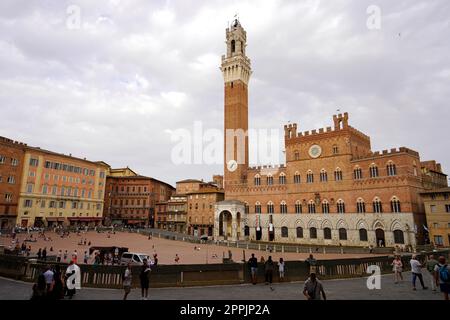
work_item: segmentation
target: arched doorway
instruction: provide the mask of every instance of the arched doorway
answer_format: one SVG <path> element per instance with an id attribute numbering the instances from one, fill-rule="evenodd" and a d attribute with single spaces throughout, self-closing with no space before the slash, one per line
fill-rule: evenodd
<path id="1" fill-rule="evenodd" d="M 376 238 L 376 243 L 377 247 L 385 247 L 385 233 L 383 229 L 378 228 L 378 229 L 375 230 Z"/>
<path id="2" fill-rule="evenodd" d="M 223 236 L 226 239 L 232 236 L 232 216 L 230 212 L 228 211 L 222 211 L 219 216 L 219 236 Z"/>

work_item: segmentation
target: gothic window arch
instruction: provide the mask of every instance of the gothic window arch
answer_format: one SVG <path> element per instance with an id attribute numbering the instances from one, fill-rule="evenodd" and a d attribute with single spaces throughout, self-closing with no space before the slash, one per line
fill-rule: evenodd
<path id="1" fill-rule="evenodd" d="M 333 149 L 333 154 L 335 155 L 339 153 L 339 149 L 337 145 L 333 145 L 332 151 Z"/>
<path id="2" fill-rule="evenodd" d="M 261 184 L 261 178 L 259 174 L 256 174 L 254 178 L 254 183 L 256 186 L 260 186 Z"/>
<path id="3" fill-rule="evenodd" d="M 267 213 L 272 214 L 274 213 L 274 205 L 272 201 L 269 201 L 267 204 Z"/>
<path id="4" fill-rule="evenodd" d="M 376 213 L 382 213 L 383 211 L 382 207 L 382 203 L 380 199 L 377 196 L 375 199 L 374 197 L 373 204 L 373 212 Z"/>
<path id="5" fill-rule="evenodd" d="M 261 205 L 259 201 L 258 200 L 255 204 L 255 213 L 259 213 L 260 215 L 261 211 Z"/>
<path id="6" fill-rule="evenodd" d="M 315 227 L 311 227 L 310 230 L 310 238 L 313 239 L 317 239 L 317 229 Z"/>
<path id="7" fill-rule="evenodd" d="M 357 201 L 357 213 L 365 213 L 366 211 L 366 209 L 364 199 L 360 198 L 358 198 Z"/>
<path id="8" fill-rule="evenodd" d="M 294 153 L 294 160 L 300 160 L 300 155 L 299 151 L 295 150 Z"/>
<path id="9" fill-rule="evenodd" d="M 401 211 L 401 205 L 399 200 L 395 195 L 391 200 L 391 211 L 394 213 L 400 213 Z"/>
<path id="10" fill-rule="evenodd" d="M 343 200 L 341 199 L 340 198 L 337 202 L 337 212 L 340 213 L 345 213 L 345 204 Z"/>
<path id="11" fill-rule="evenodd" d="M 267 177 L 267 185 L 273 185 L 273 176 L 270 174 L 268 174 Z"/>
<path id="12" fill-rule="evenodd" d="M 336 168 L 334 175 L 335 173 L 335 181 L 341 181 L 343 180 L 343 176 L 342 171 L 340 168 Z"/>
<path id="13" fill-rule="evenodd" d="M 327 171 L 324 169 L 323 168 L 320 172 L 320 182 L 327 182 L 328 180 Z"/>
<path id="14" fill-rule="evenodd" d="M 379 176 L 379 173 L 377 165 L 374 163 L 372 163 L 369 168 L 370 176 L 371 178 L 375 178 Z"/>
<path id="15" fill-rule="evenodd" d="M 315 202 L 312 200 L 310 200 L 308 204 L 308 212 L 309 214 L 313 214 L 316 213 L 316 209 Z"/>
<path id="16" fill-rule="evenodd" d="M 284 185 L 286 184 L 286 175 L 283 171 L 281 174 L 280 172 L 279 179 L 279 184 Z"/>
<path id="17" fill-rule="evenodd" d="M 362 228 L 360 229 L 359 230 L 359 235 L 360 241 L 368 241 L 368 234 L 366 229 Z"/>
<path id="18" fill-rule="evenodd" d="M 387 167 L 387 175 L 390 176 L 396 176 L 397 174 L 396 166 L 394 162 L 393 161 L 389 161 L 387 164 L 386 169 Z"/>
<path id="19" fill-rule="evenodd" d="M 344 228 L 340 228 L 339 231 L 339 240 L 347 240 L 347 230 Z"/>
<path id="20" fill-rule="evenodd" d="M 404 244 L 404 234 L 402 230 L 394 230 L 394 243 L 397 244 Z"/>
<path id="21" fill-rule="evenodd" d="M 313 170 L 308 170 L 307 173 L 307 183 L 313 183 L 314 181 L 314 175 L 312 171 Z"/>
<path id="22" fill-rule="evenodd" d="M 332 238 L 332 233 L 330 228 L 327 227 L 323 229 L 324 233 L 324 239 L 329 240 L 333 239 Z"/>
<path id="23" fill-rule="evenodd" d="M 297 226 L 296 231 L 297 238 L 303 238 L 303 229 L 302 227 L 298 227 Z"/>
<path id="24" fill-rule="evenodd" d="M 294 177 L 294 183 L 296 184 L 300 184 L 301 180 L 300 174 L 297 170 L 297 172 L 295 172 Z"/>
<path id="25" fill-rule="evenodd" d="M 302 205 L 300 200 L 297 200 L 295 203 L 295 213 L 297 214 L 301 214 L 302 212 Z"/>
<path id="26" fill-rule="evenodd" d="M 361 180 L 363 178 L 362 169 L 358 166 L 357 165 L 354 169 L 354 180 Z"/>
<path id="27" fill-rule="evenodd" d="M 280 205 L 280 211 L 282 214 L 286 214 L 288 210 L 287 209 L 287 205 L 285 201 L 283 200 Z"/>
<path id="28" fill-rule="evenodd" d="M 286 238 L 288 237 L 288 227 L 284 226 L 281 228 L 281 237 Z"/>
<path id="29" fill-rule="evenodd" d="M 249 205 L 246 201 L 245 203 L 245 213 L 248 214 L 249 214 Z"/>
<path id="30" fill-rule="evenodd" d="M 322 203 L 322 213 L 330 213 L 330 209 L 328 200 L 324 200 Z"/>

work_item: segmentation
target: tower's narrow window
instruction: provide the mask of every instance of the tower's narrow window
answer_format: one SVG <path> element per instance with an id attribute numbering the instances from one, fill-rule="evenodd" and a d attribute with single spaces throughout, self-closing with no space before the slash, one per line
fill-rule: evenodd
<path id="1" fill-rule="evenodd" d="M 234 53 L 235 51 L 235 40 L 232 40 L 231 43 L 231 52 Z"/>

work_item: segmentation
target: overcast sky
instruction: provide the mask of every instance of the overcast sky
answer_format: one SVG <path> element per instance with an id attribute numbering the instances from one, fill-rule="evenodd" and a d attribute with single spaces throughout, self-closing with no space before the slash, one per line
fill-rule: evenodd
<path id="1" fill-rule="evenodd" d="M 423 160 L 435 159 L 443 164 L 444 170 L 450 170 L 449 120 L 450 116 L 450 0 L 400 1 L 359 0 L 297 1 L 207 1 L 191 0 L 169 1 L 128 0 L 94 1 L 55 1 L 1 0 L 0 8 L 0 135 L 54 151 L 106 162 L 113 167 L 129 166 L 137 172 L 172 183 L 187 178 L 210 179 L 211 174 L 223 172 L 221 165 L 174 165 L 170 157 L 174 145 L 169 131 L 181 128 L 192 130 L 195 121 L 201 121 L 204 129 L 223 129 L 223 80 L 219 68 L 225 49 L 225 29 L 236 13 L 247 32 L 248 44 L 247 53 L 252 62 L 253 73 L 249 88 L 250 128 L 280 129 L 289 121 L 298 123 L 301 131 L 330 126 L 337 109 L 350 113 L 350 124 L 371 136 L 373 151 L 403 146 L 419 151 Z M 367 13 L 369 5 L 376 5 L 381 11 L 380 29 L 367 27 L 373 12 Z"/>

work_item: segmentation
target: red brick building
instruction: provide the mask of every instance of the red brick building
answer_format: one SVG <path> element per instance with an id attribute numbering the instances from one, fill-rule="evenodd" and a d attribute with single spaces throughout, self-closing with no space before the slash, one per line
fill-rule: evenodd
<path id="1" fill-rule="evenodd" d="M 167 201 L 175 190 L 171 185 L 153 178 L 139 175 L 132 175 L 128 176 L 107 176 L 106 185 L 104 213 L 106 224 L 131 225 L 135 225 L 153 227 L 155 226 L 155 209 L 157 203 Z"/>
<path id="2" fill-rule="evenodd" d="M 22 171 L 26 144 L 18 142 L 0 136 L 0 228 L 5 229 L 10 228 L 15 226 L 18 213 L 18 208 L 20 192 L 20 187 L 22 176 Z"/>

